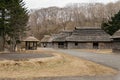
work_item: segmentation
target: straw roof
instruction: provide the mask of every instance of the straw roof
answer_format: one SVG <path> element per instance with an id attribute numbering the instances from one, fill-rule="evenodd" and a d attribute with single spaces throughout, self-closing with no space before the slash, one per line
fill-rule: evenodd
<path id="1" fill-rule="evenodd" d="M 120 38 L 120 30 L 117 31 L 117 33 L 116 31 L 112 37 L 113 38 Z"/>
<path id="2" fill-rule="evenodd" d="M 110 36 L 110 35 L 105 32 L 105 31 L 100 28 L 96 27 L 93 28 L 87 27 L 84 28 L 76 27 L 74 31 L 73 29 L 73 32 L 63 32 L 59 34 L 57 34 L 55 38 L 52 40 L 55 42 L 59 42 L 70 41 L 85 42 L 89 42 L 87 41 L 91 42 L 100 41 L 98 42 L 102 41 L 100 42 L 106 42 L 104 41 L 109 42 L 111 41 Z"/>
<path id="3" fill-rule="evenodd" d="M 110 42 L 111 40 L 110 36 L 111 38 L 111 36 L 105 32 L 105 31 L 100 28 L 94 27 L 96 28 L 88 28 L 90 27 L 84 28 L 80 28 L 76 27 L 75 30 L 71 31 L 62 31 L 58 34 L 56 34 L 52 36 L 47 35 L 45 36 L 44 37 L 41 41 L 42 42 L 63 42 L 67 41 L 70 42 L 68 41 L 72 42 L 70 41 L 83 42 L 89 42 L 87 41 L 92 42 L 96 42 L 94 41 L 98 42 L 96 41 L 103 42 Z"/>
<path id="4" fill-rule="evenodd" d="M 45 35 L 41 41 L 42 42 L 52 42 L 53 39 L 52 36 L 48 35 Z"/>
<path id="5" fill-rule="evenodd" d="M 53 41 L 54 42 L 62 42 L 66 41 L 66 37 L 70 36 L 72 33 L 72 31 L 61 31 L 60 33 L 55 35 Z"/>
<path id="6" fill-rule="evenodd" d="M 72 35 L 71 36 L 66 38 L 67 41 L 73 41 L 84 42 L 87 41 L 85 42 L 90 41 L 111 41 L 110 36 L 111 35 L 109 35 L 103 30 L 99 28 L 79 28 L 78 30 L 78 28 L 74 30 Z"/>
<path id="7" fill-rule="evenodd" d="M 40 41 L 36 38 L 32 36 L 30 36 L 28 37 L 22 41 L 26 41 L 24 42 L 28 41 L 33 41 L 38 42 Z"/>

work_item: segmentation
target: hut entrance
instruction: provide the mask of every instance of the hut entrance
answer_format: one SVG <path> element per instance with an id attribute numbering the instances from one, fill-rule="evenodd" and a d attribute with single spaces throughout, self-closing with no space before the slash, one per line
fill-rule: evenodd
<path id="1" fill-rule="evenodd" d="M 94 42 L 93 45 L 93 49 L 99 49 L 99 43 L 98 42 Z"/>
<path id="2" fill-rule="evenodd" d="M 58 43 L 58 48 L 67 48 L 67 44 L 63 42 L 59 42 L 61 43 Z"/>
<path id="3" fill-rule="evenodd" d="M 37 48 L 37 42 L 34 42 L 26 41 L 26 50 L 36 50 Z"/>
<path id="4" fill-rule="evenodd" d="M 43 46 L 44 48 L 47 47 L 47 43 L 43 43 Z"/>

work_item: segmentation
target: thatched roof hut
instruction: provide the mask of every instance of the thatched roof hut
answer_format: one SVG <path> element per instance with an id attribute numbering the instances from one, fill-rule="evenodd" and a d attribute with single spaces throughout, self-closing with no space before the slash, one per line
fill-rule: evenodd
<path id="1" fill-rule="evenodd" d="M 40 41 L 38 39 L 33 36 L 30 36 L 28 37 L 22 41 L 25 42 L 25 46 L 26 50 L 36 50 L 37 48 L 37 43 Z"/>
<path id="2" fill-rule="evenodd" d="M 51 47 L 60 48 L 79 48 L 83 49 L 81 48 L 94 49 L 92 48 L 97 49 L 111 49 L 112 45 L 112 41 L 110 37 L 111 37 L 110 35 L 105 32 L 105 31 L 100 28 L 94 27 L 93 28 L 89 27 L 79 28 L 81 27 L 76 27 L 75 30 L 71 31 L 62 31 L 58 34 L 57 34 L 50 36 L 44 36 L 44 37 L 41 41 L 43 47 L 47 47 L 47 46 Z"/>

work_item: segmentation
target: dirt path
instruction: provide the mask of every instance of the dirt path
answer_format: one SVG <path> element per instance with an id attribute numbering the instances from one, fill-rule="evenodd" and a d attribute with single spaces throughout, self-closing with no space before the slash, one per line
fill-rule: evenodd
<path id="1" fill-rule="evenodd" d="M 60 51 L 65 53 L 68 54 L 79 57 L 89 60 L 95 62 L 108 66 L 116 69 L 120 70 L 120 54 L 97 54 L 90 52 L 82 52 L 74 50 L 59 50 Z M 57 50 L 57 51 L 58 51 L 58 50 Z"/>

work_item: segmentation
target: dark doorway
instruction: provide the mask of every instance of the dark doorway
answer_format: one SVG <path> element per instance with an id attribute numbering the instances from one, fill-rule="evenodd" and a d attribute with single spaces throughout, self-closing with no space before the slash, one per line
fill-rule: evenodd
<path id="1" fill-rule="evenodd" d="M 43 46 L 44 48 L 47 47 L 47 43 L 43 43 Z"/>
<path id="2" fill-rule="evenodd" d="M 78 44 L 79 43 L 75 42 L 75 46 L 78 46 Z"/>
<path id="3" fill-rule="evenodd" d="M 62 42 L 58 43 L 58 48 L 64 48 L 64 44 L 65 43 Z"/>
<path id="4" fill-rule="evenodd" d="M 94 42 L 93 45 L 93 49 L 99 49 L 99 43 L 98 42 Z"/>
<path id="5" fill-rule="evenodd" d="M 25 42 L 26 46 L 26 50 L 36 50 L 37 48 L 37 42 L 33 41 L 27 41 Z"/>
<path id="6" fill-rule="evenodd" d="M 58 48 L 65 48 L 63 49 L 67 48 L 67 43 L 63 42 L 59 42 L 58 44 Z"/>

